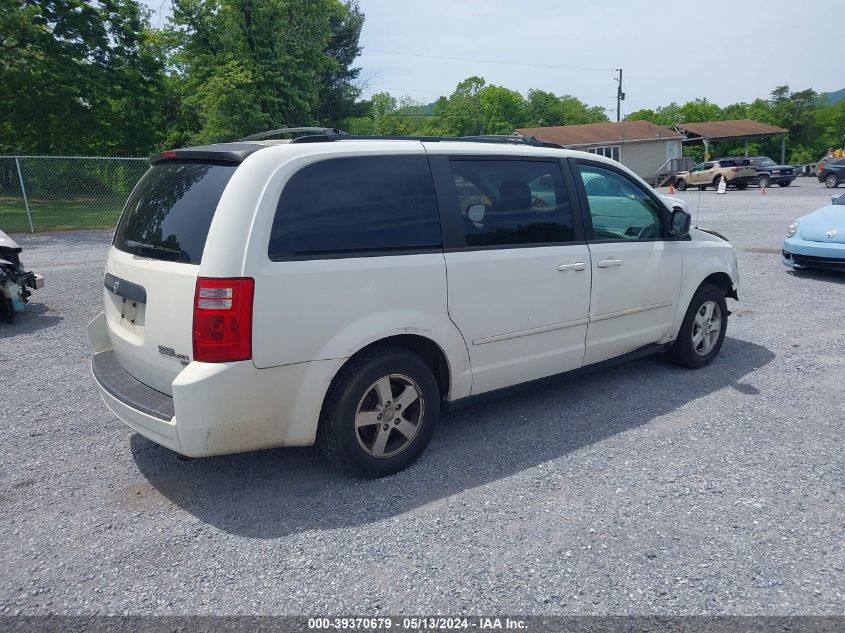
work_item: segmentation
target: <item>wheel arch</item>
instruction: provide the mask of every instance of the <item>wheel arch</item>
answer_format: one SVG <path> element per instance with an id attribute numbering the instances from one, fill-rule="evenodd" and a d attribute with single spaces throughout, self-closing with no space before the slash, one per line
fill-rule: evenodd
<path id="1" fill-rule="evenodd" d="M 688 280 L 682 286 L 675 315 L 675 323 L 670 340 L 674 340 L 677 336 L 692 299 L 703 285 L 713 285 L 724 290 L 726 296 L 738 300 L 738 274 L 735 267 L 730 265 L 723 254 L 722 247 L 716 249 L 704 248 L 701 253 L 701 259 L 694 264 L 685 257 L 684 270 Z M 693 249 L 694 253 L 700 249 Z"/>
<path id="2" fill-rule="evenodd" d="M 382 338 L 370 343 L 359 350 L 345 362 L 341 369 L 354 359 L 364 353 L 381 346 L 398 347 L 406 350 L 422 359 L 432 372 L 440 389 L 442 399 L 446 399 L 450 392 L 452 384 L 452 378 L 447 356 L 444 350 L 433 340 L 424 336 L 416 334 L 398 334 Z"/>
<path id="3" fill-rule="evenodd" d="M 696 289 L 692 296 L 704 285 L 712 285 L 724 289 L 726 296 L 738 301 L 738 295 L 731 277 L 725 272 L 713 272 L 704 279 L 703 279 Z"/>

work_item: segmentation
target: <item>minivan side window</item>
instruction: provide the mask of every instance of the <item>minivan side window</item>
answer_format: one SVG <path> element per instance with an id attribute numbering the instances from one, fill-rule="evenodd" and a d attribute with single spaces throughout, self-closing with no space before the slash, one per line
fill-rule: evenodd
<path id="1" fill-rule="evenodd" d="M 306 256 L 350 256 L 398 251 L 441 249 L 442 243 L 438 211 L 428 160 L 425 156 L 389 155 L 334 158 L 307 165 L 292 175 L 281 193 L 271 231 L 268 253 L 271 260 Z"/>
<path id="2" fill-rule="evenodd" d="M 472 160 L 454 159 L 450 162 L 457 191 L 466 246 L 511 246 L 567 242 L 575 239 L 571 205 L 558 161 L 500 160 Z"/>
<path id="3" fill-rule="evenodd" d="M 586 192 L 593 229 L 593 240 L 628 240 L 660 238 L 663 234 L 662 225 L 662 213 L 657 203 L 634 182 L 628 178 L 614 171 L 593 165 L 580 164 L 579 169 Z"/>

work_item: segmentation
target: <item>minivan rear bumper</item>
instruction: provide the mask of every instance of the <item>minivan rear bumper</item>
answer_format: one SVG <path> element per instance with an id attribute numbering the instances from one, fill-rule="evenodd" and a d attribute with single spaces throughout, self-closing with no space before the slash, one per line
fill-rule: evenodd
<path id="1" fill-rule="evenodd" d="M 114 350 L 107 350 L 95 354 L 92 359 L 92 373 L 106 405 L 117 417 L 139 433 L 168 448 L 180 452 L 179 442 L 176 428 L 174 406 L 172 397 L 161 393 L 142 383 L 126 372 L 116 359 Z"/>
<path id="2" fill-rule="evenodd" d="M 172 397 L 157 391 L 137 380 L 120 365 L 110 345 L 104 315 L 100 314 L 89 325 L 89 337 L 93 347 L 92 372 L 105 404 L 120 420 L 144 437 L 186 456 L 201 457 L 285 446 L 313 445 L 323 399 L 332 379 L 345 359 L 325 360 L 261 369 L 256 368 L 252 362 L 212 363 L 190 362 L 177 376 L 172 385 Z"/>

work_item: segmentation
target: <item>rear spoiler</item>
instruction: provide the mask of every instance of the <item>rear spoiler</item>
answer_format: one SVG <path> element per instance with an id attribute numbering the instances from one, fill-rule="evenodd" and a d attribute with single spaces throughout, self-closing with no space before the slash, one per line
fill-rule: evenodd
<path id="1" fill-rule="evenodd" d="M 215 161 L 239 163 L 246 159 L 251 154 L 267 147 L 267 145 L 247 142 L 233 142 L 191 147 L 166 151 L 150 157 L 150 163 L 154 165 L 170 160 L 205 161 Z"/>

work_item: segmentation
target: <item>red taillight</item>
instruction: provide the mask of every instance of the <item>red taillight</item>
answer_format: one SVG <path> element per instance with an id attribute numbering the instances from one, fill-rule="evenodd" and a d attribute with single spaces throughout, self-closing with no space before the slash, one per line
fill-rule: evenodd
<path id="1" fill-rule="evenodd" d="M 823 172 L 825 168 L 825 164 L 824 163 L 820 163 L 817 170 L 819 173 Z"/>
<path id="2" fill-rule="evenodd" d="M 741 171 L 741 168 L 739 167 L 732 167 L 731 170 L 733 172 L 737 172 Z"/>
<path id="3" fill-rule="evenodd" d="M 254 278 L 210 278 L 198 277 L 196 284 L 193 321 L 193 356 L 195 361 L 210 362 L 223 362 L 247 360 L 252 359 L 251 346 L 252 312 L 254 289 Z"/>

